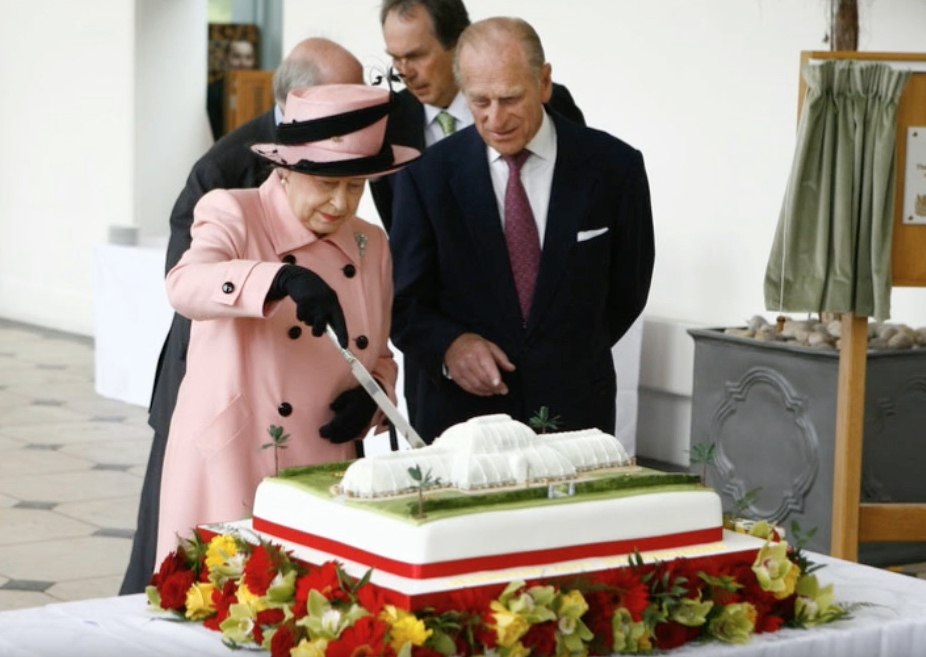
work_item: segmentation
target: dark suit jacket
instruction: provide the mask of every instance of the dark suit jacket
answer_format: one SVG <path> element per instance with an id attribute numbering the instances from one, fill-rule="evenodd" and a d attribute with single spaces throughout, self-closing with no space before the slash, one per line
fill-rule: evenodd
<path id="1" fill-rule="evenodd" d="M 194 206 L 205 193 L 216 188 L 228 189 L 258 187 L 268 176 L 271 168 L 249 150 L 251 144 L 261 142 L 273 142 L 275 133 L 274 111 L 270 110 L 246 123 L 221 138 L 196 162 L 181 193 L 174 206 L 170 218 L 170 236 L 167 251 L 165 273 L 173 268 L 190 245 Z M 185 373 L 185 361 L 190 329 L 190 321 L 176 313 L 158 362 L 149 412 L 149 423 L 161 437 L 167 435 L 180 383 Z"/>
<path id="2" fill-rule="evenodd" d="M 406 88 L 397 94 L 396 106 L 391 113 L 387 126 L 387 137 L 390 143 L 413 147 L 421 151 L 425 151 L 425 114 L 423 105 Z M 393 196 L 394 176 L 385 176 L 370 182 L 370 187 L 374 202 L 385 229 L 390 232 L 393 220 Z M 584 115 L 576 105 L 568 89 L 562 85 L 553 83 L 552 96 L 547 105 L 569 119 L 581 125 L 585 125 Z"/>
<path id="3" fill-rule="evenodd" d="M 654 241 L 648 184 L 642 154 L 614 136 L 581 126 L 549 111 L 555 123 L 558 147 L 539 273 L 530 318 L 523 326 L 484 144 L 473 126 L 445 139 L 429 149 L 422 158 L 396 175 L 394 204 L 402 209 L 392 228 L 395 286 L 393 341 L 424 373 L 418 380 L 415 426 L 425 439 L 433 438 L 450 425 L 477 415 L 503 412 L 526 422 L 542 405 L 561 418 L 563 431 L 594 427 L 613 433 L 616 387 L 611 348 L 641 313 L 648 295 L 654 258 Z M 441 374 L 443 358 L 449 344 L 463 332 L 474 332 L 498 344 L 518 369 L 503 376 L 511 392 L 503 396 L 481 397 L 471 396 Z"/>

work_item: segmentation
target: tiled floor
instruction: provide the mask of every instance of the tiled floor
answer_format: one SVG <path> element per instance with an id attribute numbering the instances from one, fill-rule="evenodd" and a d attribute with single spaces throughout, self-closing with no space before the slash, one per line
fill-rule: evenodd
<path id="1" fill-rule="evenodd" d="M 0 320 L 0 611 L 63 601 L 112 596 L 118 592 L 130 550 L 140 492 L 152 435 L 144 408 L 104 399 L 93 392 L 93 340 Z M 926 578 L 926 563 L 904 566 L 904 570 Z"/>
<path id="2" fill-rule="evenodd" d="M 93 386 L 93 340 L 0 320 L 0 611 L 54 602 L 116 595 L 130 552 L 138 501 L 152 434 L 146 423 L 146 409 L 96 396 Z"/>

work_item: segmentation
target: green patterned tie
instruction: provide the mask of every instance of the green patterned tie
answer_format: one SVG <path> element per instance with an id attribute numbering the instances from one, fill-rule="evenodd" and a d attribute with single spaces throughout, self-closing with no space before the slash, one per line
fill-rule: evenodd
<path id="1" fill-rule="evenodd" d="M 444 136 L 449 136 L 455 132 L 456 121 L 454 117 L 445 111 L 441 110 L 436 117 L 438 122 L 443 132 Z"/>

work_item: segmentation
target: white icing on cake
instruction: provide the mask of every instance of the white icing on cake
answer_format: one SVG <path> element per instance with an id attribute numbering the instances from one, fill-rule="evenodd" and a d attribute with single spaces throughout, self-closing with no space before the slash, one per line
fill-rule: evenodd
<path id="1" fill-rule="evenodd" d="M 527 426 L 503 414 L 477 417 L 450 427 L 430 446 L 411 451 L 385 453 L 359 460 L 348 468 L 341 484 L 341 490 L 348 496 L 367 498 L 401 494 L 415 489 L 415 483 L 408 469 L 419 466 L 424 473 L 430 471 L 432 478 L 440 480 L 440 486 L 469 490 L 576 478 L 580 472 L 626 465 L 631 461 L 617 439 L 596 429 L 539 435 Z"/>
<path id="2" fill-rule="evenodd" d="M 345 503 L 344 499 L 323 497 L 285 479 L 267 478 L 259 485 L 254 506 L 255 522 L 265 521 L 407 564 L 432 564 L 492 556 L 647 539 L 693 532 L 721 533 L 721 500 L 712 489 L 697 489 L 629 494 L 627 490 L 608 494 L 501 509 L 482 508 L 417 524 L 410 517 L 398 517 L 366 508 L 367 502 Z M 347 468 L 340 488 L 361 499 L 412 491 L 416 486 L 407 469 L 417 466 L 439 479 L 444 487 L 452 485 L 465 491 L 548 480 L 573 480 L 583 472 L 623 465 L 631 462 L 615 437 L 594 430 L 542 435 L 506 416 L 484 416 L 450 428 L 430 447 L 360 459 Z"/>
<path id="3" fill-rule="evenodd" d="M 363 504 L 351 505 L 314 496 L 282 480 L 266 479 L 259 485 L 254 508 L 254 516 L 300 531 L 330 539 L 387 558 L 413 564 L 425 564 L 487 556 L 660 536 L 720 527 L 722 514 L 720 498 L 711 490 L 678 491 L 474 513 L 449 517 L 417 525 L 365 509 Z"/>

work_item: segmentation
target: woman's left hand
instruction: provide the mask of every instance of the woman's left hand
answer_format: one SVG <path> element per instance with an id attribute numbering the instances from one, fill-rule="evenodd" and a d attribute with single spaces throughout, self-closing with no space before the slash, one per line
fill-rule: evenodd
<path id="1" fill-rule="evenodd" d="M 360 433 L 369 425 L 377 407 L 375 401 L 360 385 L 340 394 L 329 406 L 335 412 L 335 416 L 331 421 L 320 428 L 321 436 L 336 444 L 341 444 L 358 438 Z"/>

